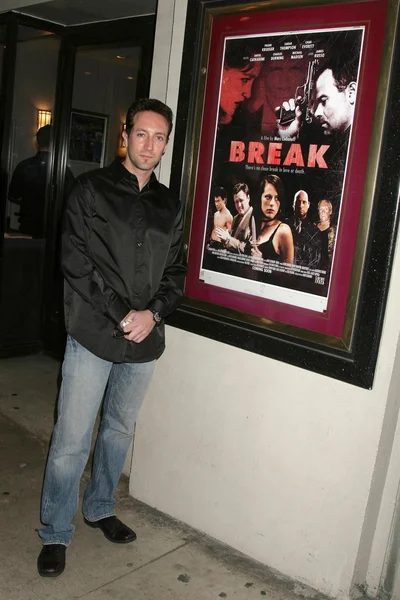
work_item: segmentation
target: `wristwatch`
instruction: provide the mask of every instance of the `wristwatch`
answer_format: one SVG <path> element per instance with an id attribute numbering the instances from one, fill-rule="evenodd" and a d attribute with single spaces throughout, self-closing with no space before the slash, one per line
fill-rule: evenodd
<path id="1" fill-rule="evenodd" d="M 159 326 L 162 320 L 162 318 L 159 312 L 152 309 L 148 309 L 152 312 L 153 316 L 153 319 L 155 323 L 156 326 Z"/>

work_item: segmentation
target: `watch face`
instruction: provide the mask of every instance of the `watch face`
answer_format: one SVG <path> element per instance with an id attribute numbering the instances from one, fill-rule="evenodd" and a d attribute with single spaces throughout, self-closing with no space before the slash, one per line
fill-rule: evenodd
<path id="1" fill-rule="evenodd" d="M 159 313 L 157 312 L 153 312 L 153 318 L 157 325 L 160 324 L 161 320 L 161 317 Z"/>

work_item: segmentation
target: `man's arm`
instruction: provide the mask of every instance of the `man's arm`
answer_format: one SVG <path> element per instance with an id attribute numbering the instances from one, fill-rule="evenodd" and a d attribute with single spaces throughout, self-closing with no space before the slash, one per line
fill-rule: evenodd
<path id="1" fill-rule="evenodd" d="M 231 251 L 235 251 L 239 253 L 245 253 L 245 251 L 249 244 L 249 238 L 245 240 L 241 240 L 229 235 L 225 243 L 225 247 L 229 250 Z"/>
<path id="2" fill-rule="evenodd" d="M 225 248 L 233 252 L 244 253 L 247 245 L 248 245 L 248 241 L 244 241 L 236 238 L 237 237 L 232 236 L 229 230 L 224 229 L 220 227 L 216 227 L 216 233 L 219 239 L 225 244 Z"/>
<path id="3" fill-rule="evenodd" d="M 176 216 L 173 235 L 166 263 L 160 285 L 147 307 L 150 310 L 158 311 L 163 318 L 174 311 L 183 299 L 183 293 L 185 276 L 187 271 L 184 258 L 182 237 L 183 233 L 183 210 L 182 205 L 180 205 Z"/>
<path id="4" fill-rule="evenodd" d="M 225 248 L 232 252 L 242 254 L 250 254 L 250 239 L 251 235 L 250 226 L 250 220 L 252 212 L 248 211 L 247 215 L 241 218 L 237 215 L 233 218 L 231 230 L 230 231 L 219 228 L 216 230 L 219 237 L 225 244 Z"/>
<path id="5" fill-rule="evenodd" d="M 89 241 L 94 210 L 94 197 L 87 184 L 77 180 L 68 199 L 64 217 L 64 224 L 62 236 L 62 268 L 64 276 L 73 289 L 96 309 L 112 320 L 115 324 L 119 324 L 124 317 L 129 312 L 130 307 L 107 285 L 102 276 L 96 268 L 93 260 L 90 254 Z"/>

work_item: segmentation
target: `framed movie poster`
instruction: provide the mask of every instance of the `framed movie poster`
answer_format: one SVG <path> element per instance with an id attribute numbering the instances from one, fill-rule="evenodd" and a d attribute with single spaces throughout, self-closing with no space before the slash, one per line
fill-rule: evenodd
<path id="1" fill-rule="evenodd" d="M 185 303 L 171 323 L 209 337 L 367 387 L 372 385 L 397 224 L 396 217 L 400 168 L 391 180 L 382 175 L 389 164 L 398 164 L 398 123 L 389 125 L 392 114 L 388 107 L 399 101 L 394 91 L 399 71 L 395 39 L 398 5 L 386 0 L 360 2 L 314 3 L 260 2 L 248 3 L 189 1 L 177 127 L 184 122 L 177 139 L 187 138 L 185 147 L 175 144 L 172 183 L 187 202 L 185 242 L 189 253 Z M 372 264 L 380 259 L 379 286 L 369 291 Z M 379 210 L 385 208 L 384 241 L 379 220 Z M 376 309 L 364 323 L 371 299 Z M 382 242 L 374 247 L 374 234 Z"/>
<path id="2" fill-rule="evenodd" d="M 71 112 L 68 163 L 75 176 L 83 172 L 104 166 L 108 120 L 108 116 L 103 114 L 83 111 L 73 109 Z"/>

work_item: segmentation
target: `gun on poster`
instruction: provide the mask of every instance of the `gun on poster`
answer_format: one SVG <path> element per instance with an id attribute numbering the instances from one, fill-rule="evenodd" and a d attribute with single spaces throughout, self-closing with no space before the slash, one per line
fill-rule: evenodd
<path id="1" fill-rule="evenodd" d="M 316 69 L 319 63 L 316 58 L 308 63 L 306 80 L 303 85 L 296 87 L 294 98 L 287 101 L 281 106 L 276 108 L 277 116 L 278 130 L 281 134 L 290 135 L 289 126 L 297 119 L 296 131 L 299 131 L 303 123 L 312 124 L 313 112 L 312 112 L 314 101 L 313 95 L 315 88 L 315 81 Z"/>

